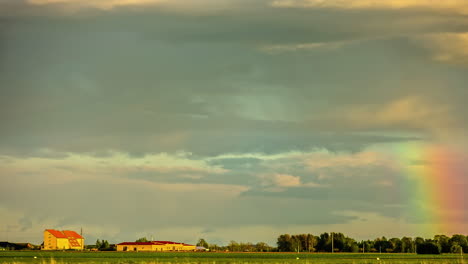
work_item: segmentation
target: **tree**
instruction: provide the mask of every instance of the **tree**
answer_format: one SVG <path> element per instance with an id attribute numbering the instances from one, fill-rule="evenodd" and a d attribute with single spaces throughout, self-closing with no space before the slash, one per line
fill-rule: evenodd
<path id="1" fill-rule="evenodd" d="M 235 242 L 237 241 L 231 240 L 228 246 L 229 251 L 235 252 L 236 251 L 240 251 L 240 247 L 239 243 Z"/>
<path id="2" fill-rule="evenodd" d="M 316 251 L 316 247 L 318 242 L 318 237 L 315 236 L 311 234 L 307 234 L 307 246 L 306 248 L 308 252 L 312 252 Z"/>
<path id="3" fill-rule="evenodd" d="M 354 239 L 347 237 L 345 237 L 345 242 L 343 250 L 345 252 L 352 252 L 354 253 L 359 252 L 359 248 L 358 244 Z"/>
<path id="4" fill-rule="evenodd" d="M 196 245 L 197 246 L 203 247 L 207 249 L 209 248 L 209 244 L 202 238 L 201 237 Z"/>
<path id="5" fill-rule="evenodd" d="M 455 235 L 454 234 L 450 240 L 450 244 L 452 245 L 457 244 L 462 247 L 463 251 L 464 252 L 468 252 L 468 241 L 466 237 L 462 235 L 456 234 Z"/>
<path id="6" fill-rule="evenodd" d="M 427 241 L 423 243 L 417 245 L 417 254 L 440 254 L 441 250 L 439 245 L 435 242 L 431 241 Z"/>
<path id="7" fill-rule="evenodd" d="M 394 253 L 401 253 L 402 251 L 402 241 L 398 238 L 392 238 L 388 241 L 391 243 L 391 251 Z"/>
<path id="8" fill-rule="evenodd" d="M 390 242 L 385 238 L 387 237 L 383 237 L 381 238 L 377 238 L 375 241 L 374 246 L 377 251 L 383 253 L 388 252 L 392 250 L 392 246 L 391 242 Z"/>
<path id="9" fill-rule="evenodd" d="M 291 251 L 299 252 L 302 251 L 302 243 L 300 235 L 293 235 L 291 238 L 291 245 L 292 249 Z"/>
<path id="10" fill-rule="evenodd" d="M 149 242 L 146 237 L 142 237 L 142 238 L 137 239 L 135 242 Z"/>
<path id="11" fill-rule="evenodd" d="M 401 253 L 415 253 L 414 250 L 415 249 L 413 239 L 409 237 L 403 237 L 401 240 Z"/>
<path id="12" fill-rule="evenodd" d="M 282 234 L 284 235 L 280 235 L 277 240 L 278 251 L 283 252 L 292 252 L 293 250 L 292 238 L 291 237 L 289 234 Z"/>
<path id="13" fill-rule="evenodd" d="M 453 245 L 452 245 L 450 249 L 450 253 L 461 253 L 462 251 L 462 247 L 460 245 L 456 244 L 455 244 Z"/>
<path id="14" fill-rule="evenodd" d="M 424 239 L 420 237 L 416 237 L 414 240 L 415 253 L 419 252 L 417 250 L 420 245 L 425 243 L 425 240 Z"/>
<path id="15" fill-rule="evenodd" d="M 266 252 L 271 251 L 271 248 L 267 243 L 263 242 L 258 242 L 255 246 L 257 252 Z"/>
<path id="16" fill-rule="evenodd" d="M 323 252 L 331 252 L 331 237 L 329 233 L 325 232 L 325 233 L 320 234 L 317 246 L 317 250 Z"/>
<path id="17" fill-rule="evenodd" d="M 334 251 L 343 252 L 345 251 L 345 247 L 346 241 L 347 239 L 343 233 L 339 233 L 333 232 L 333 239 Z"/>
<path id="18" fill-rule="evenodd" d="M 110 249 L 110 245 L 108 241 L 106 240 L 102 240 L 101 244 L 101 248 L 100 246 L 99 250 L 108 250 Z"/>
<path id="19" fill-rule="evenodd" d="M 362 242 L 360 250 L 362 250 L 362 247 L 364 247 L 364 252 L 367 253 L 372 252 L 376 252 L 375 248 L 374 247 L 374 241 L 368 240 Z"/>
<path id="20" fill-rule="evenodd" d="M 99 249 L 101 248 L 101 241 L 98 239 L 97 238 L 96 244 L 96 248 Z"/>
<path id="21" fill-rule="evenodd" d="M 449 253 L 451 249 L 450 240 L 450 238 L 444 235 L 437 235 L 434 237 L 434 241 L 441 247 L 441 253 Z"/>

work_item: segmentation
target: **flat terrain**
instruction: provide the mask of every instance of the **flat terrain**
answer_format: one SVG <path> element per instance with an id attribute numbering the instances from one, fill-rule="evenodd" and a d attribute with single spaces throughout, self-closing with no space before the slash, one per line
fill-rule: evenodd
<path id="1" fill-rule="evenodd" d="M 0 251 L 0 264 L 21 264 L 26 263 L 55 264 L 78 263 L 83 264 L 106 263 L 122 263 L 142 264 L 146 263 L 153 264 L 159 263 L 168 264 L 284 264 L 288 263 L 307 264 L 325 264 L 329 263 L 340 264 L 354 263 L 355 264 L 381 263 L 392 264 L 404 264 L 402 263 L 419 264 L 468 264 L 462 256 L 454 254 L 432 255 L 400 254 L 384 254 L 340 253 L 336 253 L 332 254 L 328 253 L 213 253 L 209 252 L 191 253 L 178 252 L 174 253 L 138 252 L 68 252 L 56 251 L 52 252 L 48 251 Z"/>

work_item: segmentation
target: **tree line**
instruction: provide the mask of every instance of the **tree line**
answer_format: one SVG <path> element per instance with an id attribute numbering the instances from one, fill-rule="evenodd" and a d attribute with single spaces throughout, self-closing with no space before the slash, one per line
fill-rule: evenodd
<path id="1" fill-rule="evenodd" d="M 468 240 L 467 236 L 457 234 L 450 237 L 443 235 L 437 235 L 432 239 L 426 239 L 419 237 L 414 238 L 408 237 L 387 239 L 386 237 L 377 238 L 373 240 L 359 241 L 346 236 L 342 233 L 323 233 L 319 236 L 315 236 L 311 234 L 307 234 L 291 235 L 287 234 L 281 235 L 277 238 L 278 251 L 285 252 L 346 252 L 403 253 L 426 253 L 431 254 L 468 252 Z"/>
<path id="2" fill-rule="evenodd" d="M 459 253 L 468 252 L 468 237 L 463 235 L 456 234 L 451 237 L 444 235 L 437 235 L 430 239 L 426 239 L 419 237 L 413 238 L 409 237 L 393 238 L 380 237 L 373 240 L 358 241 L 343 234 L 338 232 L 323 233 L 318 236 L 311 234 L 299 234 L 293 235 L 287 234 L 283 234 L 278 237 L 276 247 L 271 246 L 266 243 L 262 242 L 255 243 L 230 241 L 228 245 L 222 246 L 207 243 L 203 238 L 198 241 L 197 246 L 203 247 L 211 251 L 259 252 L 337 252 L 390 253 L 407 253 L 430 254 L 453 253 Z"/>

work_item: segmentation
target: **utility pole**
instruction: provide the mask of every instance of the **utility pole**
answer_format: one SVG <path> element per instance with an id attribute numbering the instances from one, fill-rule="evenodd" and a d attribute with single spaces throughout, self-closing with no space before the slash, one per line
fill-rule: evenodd
<path id="1" fill-rule="evenodd" d="M 334 253 L 334 245 L 333 232 L 331 232 L 331 237 L 332 251 L 330 252 Z"/>

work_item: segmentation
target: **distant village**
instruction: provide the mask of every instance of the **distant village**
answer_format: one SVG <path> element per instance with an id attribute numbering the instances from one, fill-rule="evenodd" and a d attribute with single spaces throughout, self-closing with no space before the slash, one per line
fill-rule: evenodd
<path id="1" fill-rule="evenodd" d="M 152 251 L 157 252 L 180 251 L 204 251 L 205 247 L 198 247 L 194 245 L 170 241 L 148 241 L 145 239 L 141 239 L 136 242 L 124 242 L 117 244 L 109 244 L 106 240 L 101 241 L 97 240 L 95 245 L 91 245 L 85 246 L 85 240 L 82 234 L 78 234 L 76 231 L 66 230 L 61 231 L 53 229 L 46 229 L 43 233 L 43 242 L 39 247 L 30 243 L 22 243 L 0 242 L 0 249 L 9 250 L 88 250 L 95 251 L 102 250 L 125 251 Z"/>

